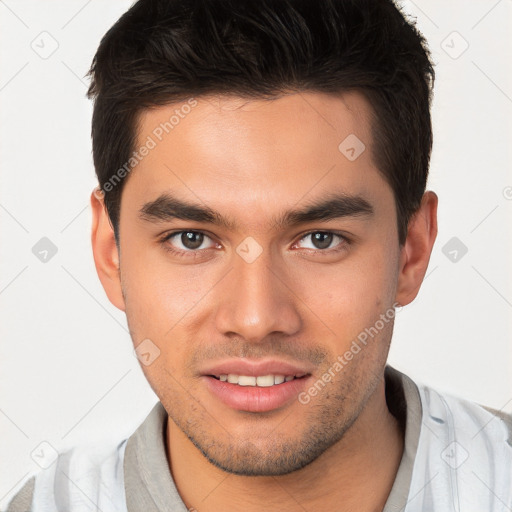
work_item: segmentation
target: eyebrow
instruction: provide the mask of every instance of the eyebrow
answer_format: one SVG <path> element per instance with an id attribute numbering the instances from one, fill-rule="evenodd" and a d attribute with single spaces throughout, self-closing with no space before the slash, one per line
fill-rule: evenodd
<path id="1" fill-rule="evenodd" d="M 370 217 L 375 213 L 372 205 L 364 198 L 358 195 L 336 194 L 330 194 L 326 197 L 309 202 L 299 209 L 287 211 L 270 221 L 271 227 L 276 230 L 314 221 L 324 221 L 349 217 Z M 149 222 L 164 222 L 178 219 L 218 225 L 230 230 L 236 230 L 237 223 L 205 205 L 189 203 L 180 199 L 169 193 L 164 193 L 154 200 L 143 205 L 139 212 L 139 218 Z"/>

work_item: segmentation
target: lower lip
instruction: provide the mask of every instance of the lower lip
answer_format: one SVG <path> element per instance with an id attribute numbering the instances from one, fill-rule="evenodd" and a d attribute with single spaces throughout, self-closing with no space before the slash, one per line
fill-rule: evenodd
<path id="1" fill-rule="evenodd" d="M 205 376 L 202 377 L 210 392 L 216 396 L 219 400 L 229 407 L 236 410 L 251 412 L 268 412 L 282 407 L 297 399 L 298 395 L 303 391 L 309 378 L 308 376 L 293 380 L 269 387 L 247 386 L 241 386 L 237 384 L 232 384 L 225 381 L 221 381 L 213 377 Z"/>

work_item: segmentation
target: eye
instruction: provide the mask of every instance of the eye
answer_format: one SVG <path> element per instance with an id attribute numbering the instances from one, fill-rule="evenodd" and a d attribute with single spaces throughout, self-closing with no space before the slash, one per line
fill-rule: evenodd
<path id="1" fill-rule="evenodd" d="M 324 251 L 328 249 L 340 250 L 349 243 L 348 239 L 338 234 L 331 232 L 317 231 L 315 232 L 310 232 L 301 238 L 297 245 L 300 245 L 302 241 L 310 239 L 310 243 L 300 247 L 320 251 Z M 333 242 L 338 242 L 333 246 L 332 247 Z"/>
<path id="2" fill-rule="evenodd" d="M 206 244 L 209 241 L 211 245 L 214 241 L 208 236 L 201 232 L 188 230 L 190 231 L 180 231 L 168 234 L 162 240 L 162 241 L 168 250 L 180 253 L 181 252 L 195 252 L 199 250 L 211 248 L 214 246 Z M 202 244 L 208 245 L 205 248 Z"/>

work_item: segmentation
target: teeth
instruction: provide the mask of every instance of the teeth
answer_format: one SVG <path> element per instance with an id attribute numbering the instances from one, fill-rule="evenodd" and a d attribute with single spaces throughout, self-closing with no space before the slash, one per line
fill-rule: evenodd
<path id="1" fill-rule="evenodd" d="M 238 385 L 243 386 L 256 386 L 256 377 L 252 376 L 239 376 L 238 379 Z"/>
<path id="2" fill-rule="evenodd" d="M 292 375 L 287 376 L 279 375 L 249 376 L 230 374 L 222 374 L 218 377 L 220 381 L 227 382 L 233 384 L 237 384 L 241 386 L 249 386 L 268 387 L 281 384 L 292 380 L 296 377 Z"/>
<path id="3" fill-rule="evenodd" d="M 256 382 L 257 386 L 262 387 L 269 387 L 274 385 L 275 383 L 275 379 L 273 375 L 267 375 L 265 376 L 258 376 L 256 380 Z"/>

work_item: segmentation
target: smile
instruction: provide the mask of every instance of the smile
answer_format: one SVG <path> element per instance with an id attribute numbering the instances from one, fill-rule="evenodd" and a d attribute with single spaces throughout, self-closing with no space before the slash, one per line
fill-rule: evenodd
<path id="1" fill-rule="evenodd" d="M 290 381 L 304 377 L 305 374 L 297 375 L 271 375 L 273 374 L 266 375 L 254 376 L 230 374 L 222 374 L 220 375 L 211 376 L 223 382 L 227 382 L 231 384 L 235 384 L 240 386 L 269 387 L 282 384 Z"/>

